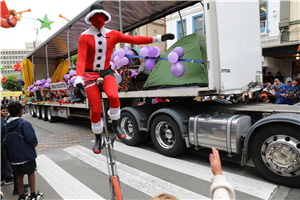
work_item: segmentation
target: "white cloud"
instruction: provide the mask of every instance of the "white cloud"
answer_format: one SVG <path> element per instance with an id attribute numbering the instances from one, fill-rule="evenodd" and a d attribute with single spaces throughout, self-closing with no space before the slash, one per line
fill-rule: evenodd
<path id="1" fill-rule="evenodd" d="M 32 42 L 35 38 L 35 33 L 34 28 L 38 28 L 39 32 L 39 40 L 44 41 L 62 27 L 67 21 L 59 17 L 59 14 L 61 14 L 65 17 L 71 20 L 95 1 L 93 0 L 6 0 L 6 2 L 8 9 L 14 9 L 17 11 L 22 11 L 26 10 L 30 8 L 32 12 L 27 12 L 23 13 L 23 17 L 21 21 L 18 22 L 15 28 L 11 28 L 7 29 L 0 27 L 0 49 L 25 49 L 25 42 Z M 41 23 L 37 20 L 33 20 L 39 18 L 44 18 L 46 13 L 50 21 L 55 21 L 51 26 L 51 31 L 46 28 L 40 29 Z"/>

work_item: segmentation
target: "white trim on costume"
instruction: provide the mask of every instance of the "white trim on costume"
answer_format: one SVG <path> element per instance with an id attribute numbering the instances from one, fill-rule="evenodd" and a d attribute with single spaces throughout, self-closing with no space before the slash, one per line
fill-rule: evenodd
<path id="1" fill-rule="evenodd" d="M 112 108 L 111 108 L 110 108 L 107 113 L 108 113 L 108 114 L 111 119 L 112 120 L 116 120 L 120 119 L 120 113 L 121 115 L 120 108 L 113 108 L 114 109 L 118 109 L 118 112 L 117 113 L 113 113 L 113 114 L 110 112 Z"/>
<path id="2" fill-rule="evenodd" d="M 84 82 L 81 76 L 76 76 L 76 78 L 74 82 L 74 85 L 77 86 L 77 84 L 82 83 L 80 84 L 84 85 Z"/>
<path id="3" fill-rule="evenodd" d="M 85 16 L 85 21 L 87 24 L 91 24 L 91 21 L 89 20 L 93 15 L 97 13 L 101 13 L 107 16 L 108 18 L 109 19 L 105 21 L 105 24 L 109 23 L 111 20 L 111 15 L 107 12 L 104 10 L 94 10 L 87 14 L 86 18 Z"/>

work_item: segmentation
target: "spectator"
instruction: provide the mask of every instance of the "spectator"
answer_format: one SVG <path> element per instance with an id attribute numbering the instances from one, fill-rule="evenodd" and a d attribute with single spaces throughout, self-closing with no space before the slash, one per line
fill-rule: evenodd
<path id="1" fill-rule="evenodd" d="M 271 72 L 268 72 L 267 74 L 266 81 L 272 84 L 274 83 L 274 77 L 273 77 Z"/>
<path id="2" fill-rule="evenodd" d="M 135 91 L 136 89 L 133 83 L 133 81 L 131 77 L 131 71 L 129 69 L 129 65 L 126 65 L 124 68 L 123 72 L 122 73 L 122 84 L 121 89 L 124 91 Z"/>
<path id="3" fill-rule="evenodd" d="M 7 142 L 7 145 L 11 161 L 14 176 L 16 176 L 17 187 L 19 192 L 19 200 L 25 199 L 24 188 L 23 180 L 24 174 L 28 174 L 28 179 L 30 187 L 31 192 L 30 199 L 33 200 L 41 199 L 44 195 L 43 193 L 35 193 L 35 176 L 36 162 L 35 160 L 37 156 L 35 149 L 38 143 L 34 130 L 32 126 L 29 122 L 22 119 L 21 117 L 23 113 L 22 105 L 18 102 L 14 102 L 9 105 L 8 109 L 12 117 L 7 121 L 7 125 L 5 131 L 7 134 L 6 138 Z M 15 148 L 17 146 L 20 148 Z"/>
<path id="4" fill-rule="evenodd" d="M 293 93 L 292 100 L 294 103 L 298 103 L 300 99 L 300 77 L 296 77 L 294 80 L 295 86 L 294 84 L 294 89 L 292 93 Z"/>
<path id="5" fill-rule="evenodd" d="M 7 109 L 7 107 L 3 105 L 1 105 L 1 184 L 8 185 L 13 183 L 13 178 L 12 171 L 7 155 L 7 150 L 5 145 L 3 144 L 2 143 L 3 138 L 5 137 L 5 133 L 4 128 L 6 123 L 6 119 L 8 114 Z"/>
<path id="6" fill-rule="evenodd" d="M 3 101 L 2 99 L 1 104 L 7 106 L 8 102 L 8 99 L 5 97 L 3 97 Z"/>
<path id="7" fill-rule="evenodd" d="M 10 96 L 10 100 L 9 98 L 8 103 L 10 103 L 14 102 L 14 100 L 12 96 Z"/>
<path id="8" fill-rule="evenodd" d="M 282 85 L 282 81 L 281 83 L 278 78 L 275 78 L 274 81 L 274 85 L 272 86 L 273 88 L 271 91 L 275 99 L 275 100 L 274 104 L 278 104 L 279 98 L 276 94 L 276 92 L 278 92 L 281 85 Z"/>
<path id="9" fill-rule="evenodd" d="M 280 86 L 279 91 L 276 95 L 279 96 L 278 104 L 287 104 L 292 105 L 293 103 L 290 98 L 288 94 L 292 92 L 294 88 L 294 86 L 292 86 L 292 77 L 291 79 L 290 77 L 286 79 L 286 83 Z"/>
<path id="10" fill-rule="evenodd" d="M 145 64 L 144 59 L 141 59 L 141 63 L 142 63 L 139 67 L 137 74 L 132 78 L 134 85 L 137 82 L 141 82 L 146 81 L 151 72 L 151 70 L 148 70 L 145 66 Z"/>
<path id="11" fill-rule="evenodd" d="M 276 75 L 275 80 L 277 78 L 282 84 L 283 82 L 283 78 L 285 77 L 281 76 L 281 75 L 279 71 L 276 73 Z"/>

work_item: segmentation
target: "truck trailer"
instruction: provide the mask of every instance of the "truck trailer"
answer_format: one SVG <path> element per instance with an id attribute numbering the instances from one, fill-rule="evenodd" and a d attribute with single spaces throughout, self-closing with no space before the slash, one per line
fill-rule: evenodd
<path id="1" fill-rule="evenodd" d="M 206 83 L 200 86 L 193 86 L 185 85 L 166 88 L 124 92 L 118 92 L 121 104 L 121 127 L 127 135 L 123 142 L 133 146 L 151 140 L 158 152 L 167 156 L 177 156 L 188 148 L 194 148 L 198 150 L 214 147 L 221 151 L 227 152 L 227 156 L 241 155 L 241 166 L 251 159 L 255 165 L 268 180 L 281 185 L 300 188 L 300 107 L 296 105 L 284 105 L 264 103 L 255 103 L 247 105 L 237 105 L 225 100 L 201 102 L 195 100 L 195 97 L 238 94 L 257 89 L 249 87 L 249 82 L 262 82 L 262 59 L 259 22 L 259 1 L 234 2 L 225 2 L 221 0 L 205 0 L 200 2 L 203 7 L 205 23 L 205 62 L 202 66 L 206 71 Z M 34 74 L 38 79 L 47 78 L 55 69 L 56 60 L 62 58 L 69 58 L 77 53 L 77 42 L 80 35 L 89 26 L 83 21 L 89 10 L 87 8 L 28 55 L 26 56 L 35 66 Z M 112 23 L 106 25 L 106 28 L 119 30 L 125 33 L 150 22 L 197 3 L 193 1 L 121 1 L 101 1 L 101 3 L 109 13 L 113 13 Z M 31 115 L 52 123 L 59 117 L 67 118 L 74 117 L 90 117 L 90 110 L 88 100 L 84 103 L 69 104 L 37 103 L 28 103 Z M 138 99 L 161 97 L 170 99 L 170 103 L 150 104 L 137 106 Z M 105 106 L 110 106 L 104 93 Z M 159 66 L 164 68 L 164 63 Z"/>

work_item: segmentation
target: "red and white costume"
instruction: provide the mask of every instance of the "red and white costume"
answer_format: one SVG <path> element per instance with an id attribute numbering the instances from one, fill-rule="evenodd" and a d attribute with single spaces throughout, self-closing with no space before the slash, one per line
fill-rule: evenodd
<path id="1" fill-rule="evenodd" d="M 154 37 L 134 36 L 128 36 L 116 30 L 112 30 L 106 29 L 104 26 L 100 29 L 101 35 L 98 29 L 92 25 L 89 29 L 82 33 L 79 38 L 77 68 L 76 73 L 77 79 L 75 81 L 75 85 L 78 83 L 83 83 L 83 81 L 77 78 L 83 77 L 84 77 L 84 84 L 89 103 L 91 107 L 91 119 L 93 132 L 97 134 L 101 133 L 103 129 L 103 124 L 100 117 L 101 111 L 101 101 L 99 88 L 95 82 L 100 76 L 102 70 L 107 70 L 110 66 L 110 61 L 114 46 L 118 43 L 127 43 L 140 45 L 141 44 L 147 44 L 155 42 L 161 42 L 161 36 Z M 118 95 L 118 86 L 114 76 L 109 75 L 104 77 L 104 81 L 102 87 L 108 98 L 110 103 L 110 107 L 108 114 L 112 120 L 118 120 L 120 117 L 120 103 Z M 90 23 L 88 19 L 88 15 L 85 22 Z M 94 72 L 84 72 L 88 70 Z M 110 20 L 104 23 L 108 23 Z"/>

